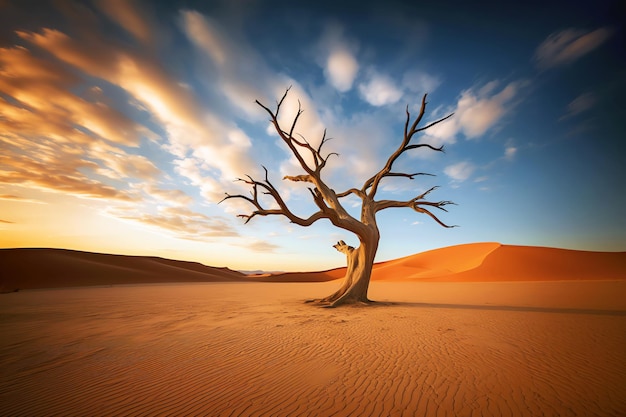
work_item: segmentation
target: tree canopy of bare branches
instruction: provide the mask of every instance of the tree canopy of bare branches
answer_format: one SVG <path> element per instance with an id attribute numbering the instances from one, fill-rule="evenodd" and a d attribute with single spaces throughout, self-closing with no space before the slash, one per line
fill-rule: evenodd
<path id="1" fill-rule="evenodd" d="M 338 193 L 329 187 L 322 178 L 322 172 L 331 157 L 339 155 L 333 152 L 324 153 L 323 147 L 328 140 L 325 129 L 318 146 L 313 146 L 297 132 L 298 121 L 303 112 L 300 103 L 290 126 L 282 126 L 279 122 L 280 111 L 289 92 L 288 88 L 273 110 L 257 100 L 257 104 L 269 115 L 270 121 L 277 134 L 295 157 L 303 171 L 301 175 L 285 176 L 283 180 L 308 183 L 308 189 L 318 210 L 307 217 L 300 217 L 292 212 L 276 187 L 270 181 L 268 170 L 264 167 L 264 178 L 258 179 L 248 176 L 236 179 L 250 186 L 251 191 L 249 195 L 227 193 L 223 200 L 238 199 L 247 201 L 253 209 L 250 213 L 238 215 L 247 223 L 257 216 L 284 216 L 292 223 L 302 226 L 309 226 L 322 219 L 326 219 L 337 227 L 351 232 L 357 236 L 360 244 L 355 248 L 340 241 L 334 247 L 347 256 L 347 269 L 344 283 L 338 291 L 320 300 L 310 300 L 328 306 L 336 306 L 348 303 L 370 303 L 367 295 L 372 269 L 380 238 L 375 215 L 380 211 L 391 208 L 408 208 L 428 216 L 445 228 L 451 227 L 439 219 L 437 211 L 446 211 L 446 205 L 455 204 L 450 201 L 432 201 L 427 198 L 438 188 L 433 187 L 406 201 L 375 199 L 384 178 L 407 178 L 412 180 L 416 177 L 430 174 L 422 172 L 399 172 L 394 170 L 394 165 L 400 156 L 407 152 L 421 148 L 443 153 L 443 146 L 437 147 L 424 143 L 412 143 L 415 135 L 450 118 L 451 114 L 420 127 L 428 103 L 424 94 L 418 115 L 412 119 L 407 105 L 403 137 L 395 151 L 389 156 L 385 164 L 359 188 L 354 187 Z M 349 214 L 342 204 L 341 199 L 352 194 L 361 200 L 360 219 Z M 271 200 L 276 204 L 267 205 L 263 199 Z"/>

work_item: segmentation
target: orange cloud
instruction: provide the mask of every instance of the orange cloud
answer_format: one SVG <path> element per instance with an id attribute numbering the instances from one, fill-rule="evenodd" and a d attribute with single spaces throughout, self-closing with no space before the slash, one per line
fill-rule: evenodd
<path id="1" fill-rule="evenodd" d="M 145 18 L 146 11 L 145 8 L 140 11 L 137 6 L 137 2 L 129 0 L 99 0 L 96 5 L 113 20 L 117 22 L 123 28 L 137 39 L 144 43 L 152 43 L 154 36 L 150 25 Z"/>
<path id="2" fill-rule="evenodd" d="M 12 98 L 13 102 L 2 100 L 0 104 L 3 117 L 0 121 L 7 132 L 31 136 L 49 132 L 61 141 L 69 136 L 71 141 L 89 142 L 90 138 L 80 133 L 76 128 L 80 127 L 101 138 L 113 142 L 126 145 L 137 145 L 141 135 L 147 134 L 147 129 L 116 110 L 101 102 L 89 102 L 67 91 L 80 82 L 79 78 L 55 62 L 35 57 L 24 47 L 0 48 L 0 91 Z"/>
<path id="3" fill-rule="evenodd" d="M 203 241 L 209 238 L 213 238 L 234 237 L 239 235 L 231 225 L 221 217 L 210 217 L 182 207 L 166 207 L 164 208 L 159 208 L 156 213 L 148 213 L 144 211 L 137 211 L 129 208 L 125 209 L 118 208 L 114 213 L 116 217 L 136 221 L 146 225 L 173 232 L 175 236 L 182 239 Z"/>
<path id="4" fill-rule="evenodd" d="M 611 37 L 614 34 L 612 29 L 603 27 L 590 32 L 586 32 L 581 30 L 569 29 L 554 33 L 547 37 L 545 41 L 540 44 L 535 53 L 534 58 L 537 66 L 541 69 L 545 69 L 573 62 L 595 49 Z"/>
<path id="5" fill-rule="evenodd" d="M 95 78 L 119 87 L 128 94 L 127 102 L 152 115 L 152 123 L 159 124 L 167 134 L 159 149 L 169 151 L 176 158 L 187 158 L 194 166 L 178 171 L 182 175 L 188 175 L 204 196 L 215 200 L 221 187 L 215 175 L 232 179 L 255 165 L 248 154 L 251 142 L 243 131 L 200 105 L 193 92 L 167 73 L 162 63 L 145 48 L 139 50 L 107 38 L 98 28 L 99 19 L 89 9 L 65 5 L 62 10 L 80 36 L 72 36 L 55 29 L 43 28 L 35 32 L 17 31 L 20 38 L 50 54 L 52 58 L 37 56 L 24 47 L 0 48 L 0 142 L 4 146 L 0 158 L 0 182 L 10 185 L 19 185 L 110 201 L 108 214 L 161 228 L 186 239 L 201 239 L 236 234 L 222 218 L 211 218 L 183 208 L 193 202 L 190 196 L 180 190 L 163 188 L 158 183 L 164 178 L 161 170 L 147 156 L 130 153 L 126 147 L 138 147 L 144 139 L 159 140 L 152 131 L 108 105 L 100 86 L 85 86 L 87 80 Z M 131 4 L 123 2 L 101 2 L 99 6 L 114 20 L 141 42 L 153 42 L 150 23 Z M 157 213 L 148 213 L 158 206 Z"/>
<path id="6" fill-rule="evenodd" d="M 129 201 L 136 199 L 129 192 L 89 177 L 87 173 L 106 169 L 117 174 L 113 177 L 146 179 L 157 175 L 161 172 L 143 156 L 129 154 L 114 145 L 137 146 L 142 136 L 151 136 L 151 131 L 101 101 L 88 101 L 70 91 L 83 80 L 57 62 L 33 56 L 28 49 L 22 47 L 0 48 L 0 90 L 4 97 L 0 97 L 0 139 L 3 149 L 0 159 L 0 181 L 9 184 L 19 184 L 52 190 L 85 197 L 113 199 Z"/>

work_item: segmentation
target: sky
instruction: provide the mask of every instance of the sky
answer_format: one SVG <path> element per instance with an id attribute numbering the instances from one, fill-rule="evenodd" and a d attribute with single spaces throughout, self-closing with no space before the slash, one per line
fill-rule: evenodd
<path id="1" fill-rule="evenodd" d="M 378 198 L 407 200 L 436 185 L 430 199 L 456 202 L 438 217 L 456 228 L 444 229 L 427 216 L 408 209 L 388 209 L 377 214 L 381 237 L 377 261 L 389 260 L 440 247 L 482 241 L 600 251 L 626 251 L 625 188 L 626 48 L 624 3 L 619 1 L 487 3 L 439 1 L 229 1 L 5 1 L 0 1 L 0 247 L 54 247 L 99 252 L 167 257 L 244 270 L 318 270 L 345 265 L 345 257 L 331 246 L 340 239 L 356 246 L 357 237 L 322 220 L 304 229 L 278 216 L 256 217 L 247 224 L 236 214 L 249 214 L 252 208 L 239 199 L 220 202 L 226 193 L 247 194 L 249 189 L 235 179 L 249 175 L 262 180 L 264 165 L 293 212 L 305 217 L 317 211 L 304 184 L 281 180 L 284 176 L 304 173 L 271 127 L 267 115 L 255 99 L 272 108 L 290 86 L 280 121 L 289 125 L 300 102 L 304 111 L 295 131 L 316 145 L 327 130 L 326 152 L 334 152 L 323 172 L 323 179 L 336 191 L 357 187 L 381 168 L 402 139 L 406 110 L 416 116 L 423 94 L 428 93 L 425 123 L 454 112 L 452 118 L 415 137 L 412 142 L 444 146 L 445 153 L 419 148 L 403 154 L 395 169 L 404 172 L 429 172 L 435 176 L 385 179 Z M 341 201 L 357 217 L 360 200 L 350 196 Z"/>

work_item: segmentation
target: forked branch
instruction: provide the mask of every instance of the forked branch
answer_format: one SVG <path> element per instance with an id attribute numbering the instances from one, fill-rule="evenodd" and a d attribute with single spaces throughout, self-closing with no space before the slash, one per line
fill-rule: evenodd
<path id="1" fill-rule="evenodd" d="M 319 177 L 322 169 L 332 155 L 339 156 L 334 151 L 324 156 L 322 154 L 322 146 L 331 139 L 326 137 L 326 128 L 324 131 L 320 143 L 317 148 L 313 147 L 302 135 L 296 133 L 296 128 L 299 118 L 304 112 L 298 99 L 298 109 L 289 129 L 289 131 L 283 130 L 278 120 L 280 111 L 285 99 L 291 88 L 289 87 L 278 102 L 274 111 L 267 107 L 258 100 L 254 101 L 270 115 L 270 121 L 279 135 L 297 159 L 302 168 L 309 174 Z M 305 149 L 311 154 L 314 166 L 309 166 L 299 150 L 301 148 Z M 302 139 L 296 139 L 294 135 L 298 136 Z"/>
<path id="2" fill-rule="evenodd" d="M 416 133 L 423 131 L 448 119 L 454 114 L 452 113 L 425 126 L 420 128 L 418 126 L 424 116 L 427 104 L 426 100 L 427 94 L 424 94 L 418 116 L 411 122 L 411 116 L 407 105 L 403 140 L 395 151 L 391 155 L 388 159 L 384 167 L 373 176 L 366 181 L 361 189 L 363 193 L 367 194 L 370 199 L 373 199 L 378 189 L 381 180 L 386 177 L 406 177 L 410 179 L 417 175 L 427 175 L 422 173 L 411 174 L 401 173 L 395 173 L 391 172 L 393 165 L 402 154 L 407 151 L 424 147 L 436 151 L 443 152 L 443 146 L 435 147 L 429 144 L 409 144 Z"/>
<path id="3" fill-rule="evenodd" d="M 375 212 L 390 208 L 410 208 L 417 212 L 426 214 L 435 220 L 439 224 L 444 227 L 449 228 L 458 227 L 455 225 L 448 225 L 443 222 L 434 214 L 428 209 L 422 206 L 437 208 L 447 213 L 446 205 L 455 205 L 455 203 L 446 200 L 435 202 L 424 200 L 427 195 L 438 188 L 436 186 L 429 189 L 423 193 L 407 201 L 385 200 L 377 201 L 375 204 Z"/>
<path id="4" fill-rule="evenodd" d="M 247 175 L 246 179 L 240 178 L 236 179 L 237 182 L 242 182 L 251 186 L 252 188 L 250 196 L 239 194 L 227 194 L 218 204 L 226 200 L 235 198 L 242 199 L 246 201 L 256 208 L 251 214 L 239 214 L 237 217 L 244 219 L 246 225 L 253 217 L 257 216 L 281 215 L 286 217 L 293 223 L 303 226 L 309 226 L 319 220 L 324 218 L 328 218 L 328 214 L 321 210 L 306 218 L 302 218 L 294 214 L 288 207 L 278 191 L 268 179 L 268 171 L 264 166 L 265 178 L 263 181 L 258 181 Z M 259 199 L 259 191 L 265 195 L 269 195 L 278 206 L 278 208 L 266 208 Z"/>

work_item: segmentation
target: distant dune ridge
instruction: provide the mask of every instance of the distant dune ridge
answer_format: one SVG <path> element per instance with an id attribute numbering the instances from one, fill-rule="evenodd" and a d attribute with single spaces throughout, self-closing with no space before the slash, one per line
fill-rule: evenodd
<path id="1" fill-rule="evenodd" d="M 25 249 L 0 249 L 0 263 L 1 271 L 0 291 L 5 293 L 23 289 L 156 283 L 246 281 L 263 282 L 323 282 L 343 278 L 346 268 L 315 272 L 294 272 L 271 274 L 248 275 L 225 268 L 212 267 L 193 262 L 178 261 L 154 257 L 113 255 L 58 249 L 29 248 Z M 605 280 L 626 279 L 626 252 L 594 252 L 538 247 L 503 245 L 489 242 L 459 245 L 429 251 L 394 260 L 378 263 L 374 267 L 372 280 L 397 281 L 431 281 L 454 282 L 585 280 Z"/>
<path id="2" fill-rule="evenodd" d="M 1 273 L 0 292 L 9 292 L 19 289 L 27 289 L 113 285 L 182 282 L 208 282 L 241 281 L 245 280 L 245 274 L 225 268 L 209 267 L 199 263 L 173 260 L 155 257 L 115 255 L 60 249 L 28 248 L 0 249 L 0 267 Z"/>

